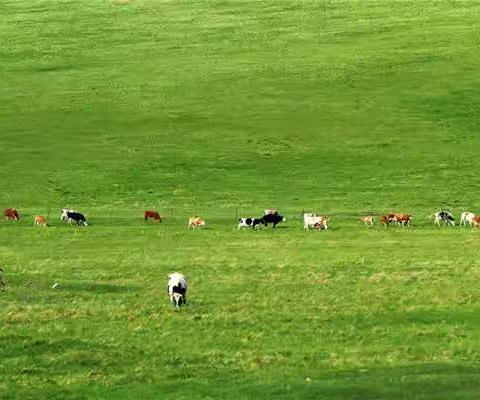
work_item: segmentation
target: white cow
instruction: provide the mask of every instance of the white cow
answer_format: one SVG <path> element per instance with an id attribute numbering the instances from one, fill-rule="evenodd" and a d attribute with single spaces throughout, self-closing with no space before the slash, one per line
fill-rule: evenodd
<path id="1" fill-rule="evenodd" d="M 317 229 L 323 229 L 327 230 L 328 228 L 327 224 L 328 220 L 328 218 L 324 216 L 317 216 L 316 214 L 312 213 L 305 213 L 303 217 L 304 217 L 304 229 L 308 231 L 310 227 Z"/>
<path id="2" fill-rule="evenodd" d="M 468 212 L 463 212 L 461 213 L 460 222 L 460 226 L 464 225 L 465 226 L 470 225 L 468 226 L 473 226 L 475 217 L 476 216 L 474 213 Z"/>
<path id="3" fill-rule="evenodd" d="M 180 273 L 176 272 L 168 275 L 168 280 L 167 291 L 170 298 L 171 303 L 176 307 L 174 308 L 179 308 L 182 304 L 186 304 L 186 295 L 188 286 L 188 282 L 186 276 Z"/>

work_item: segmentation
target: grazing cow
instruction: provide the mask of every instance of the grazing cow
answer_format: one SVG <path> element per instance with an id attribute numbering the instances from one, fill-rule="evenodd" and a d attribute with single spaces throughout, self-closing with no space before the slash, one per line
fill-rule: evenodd
<path id="1" fill-rule="evenodd" d="M 71 209 L 63 208 L 61 212 L 61 221 L 66 221 L 70 223 L 72 222 L 68 220 L 68 215 L 66 215 L 70 212 L 71 213 L 78 213 L 78 211 L 73 209 Z"/>
<path id="2" fill-rule="evenodd" d="M 38 226 L 42 226 L 46 227 L 47 226 L 47 222 L 45 217 L 40 215 L 38 215 L 34 217 L 34 225 Z"/>
<path id="3" fill-rule="evenodd" d="M 162 220 L 158 212 L 156 211 L 145 211 L 144 214 L 144 220 L 147 221 L 145 220 L 151 219 L 158 223 L 161 223 L 162 221 Z"/>
<path id="4" fill-rule="evenodd" d="M 473 226 L 474 226 L 478 228 L 480 227 L 480 216 L 475 216 L 472 222 Z"/>
<path id="5" fill-rule="evenodd" d="M 86 218 L 82 213 L 76 212 L 68 212 L 66 213 L 67 217 L 67 220 L 69 224 L 75 223 L 80 226 L 81 225 L 86 226 L 88 225 L 86 219 Z"/>
<path id="6" fill-rule="evenodd" d="M 394 221 L 398 224 L 403 226 L 407 226 L 411 225 L 412 214 L 395 214 Z"/>
<path id="7" fill-rule="evenodd" d="M 3 211 L 3 213 L 5 220 L 19 220 L 20 217 L 18 211 L 14 208 L 5 208 Z"/>
<path id="8" fill-rule="evenodd" d="M 442 221 L 446 224 L 444 225 L 450 225 L 455 226 L 455 220 L 453 216 L 450 212 L 442 210 L 433 215 L 434 221 L 437 226 L 439 226 Z"/>
<path id="9" fill-rule="evenodd" d="M 0 285 L 2 288 L 5 287 L 4 278 L 4 273 L 3 268 L 0 267 Z"/>
<path id="10" fill-rule="evenodd" d="M 278 215 L 278 210 L 274 209 L 275 208 L 271 208 L 269 209 L 265 209 L 264 211 L 264 215 Z"/>
<path id="11" fill-rule="evenodd" d="M 314 224 L 313 228 L 317 230 L 327 230 L 328 228 L 327 223 L 329 220 L 329 218 L 325 216 L 319 216 L 319 221 Z"/>
<path id="12" fill-rule="evenodd" d="M 278 212 L 274 214 L 265 214 L 262 218 L 263 223 L 267 228 L 269 223 L 273 224 L 273 229 L 275 229 L 276 225 L 281 222 L 285 222 L 286 220 L 286 218 L 278 214 Z"/>
<path id="13" fill-rule="evenodd" d="M 471 226 L 474 224 L 474 220 L 476 216 L 474 213 L 468 212 L 463 212 L 461 213 L 460 222 L 459 226 L 467 226 L 467 223 L 470 227 Z"/>
<path id="14" fill-rule="evenodd" d="M 329 219 L 327 217 L 323 216 L 317 216 L 316 214 L 312 213 L 304 213 L 303 220 L 304 218 L 304 230 L 309 230 L 310 227 L 317 229 L 327 229 L 327 223 Z"/>
<path id="15" fill-rule="evenodd" d="M 190 217 L 189 220 L 188 224 L 188 228 L 190 228 L 194 229 L 206 225 L 205 221 L 201 219 L 198 217 Z"/>
<path id="16" fill-rule="evenodd" d="M 381 225 L 387 226 L 391 224 L 391 223 L 395 223 L 397 222 L 397 218 L 395 214 L 391 213 L 392 214 L 385 214 L 380 217 L 380 221 Z"/>
<path id="17" fill-rule="evenodd" d="M 250 227 L 253 229 L 259 229 L 260 226 L 264 226 L 264 222 L 263 219 L 260 219 L 248 217 L 249 218 L 240 218 L 239 221 L 238 226 L 238 230 L 239 230 L 243 227 Z"/>
<path id="18" fill-rule="evenodd" d="M 176 272 L 169 275 L 168 278 L 167 291 L 170 298 L 171 303 L 178 309 L 181 305 L 186 304 L 186 295 L 188 286 L 188 282 L 186 277 L 180 273 Z"/>
<path id="19" fill-rule="evenodd" d="M 374 217 L 370 215 L 368 215 L 360 217 L 361 221 L 363 221 L 365 225 L 373 226 L 374 221 Z"/>

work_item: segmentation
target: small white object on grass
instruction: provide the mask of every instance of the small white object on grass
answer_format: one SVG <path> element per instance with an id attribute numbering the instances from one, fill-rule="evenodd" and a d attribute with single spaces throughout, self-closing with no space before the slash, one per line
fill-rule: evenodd
<path id="1" fill-rule="evenodd" d="M 54 283 L 52 287 L 54 289 L 59 287 L 59 283 Z"/>

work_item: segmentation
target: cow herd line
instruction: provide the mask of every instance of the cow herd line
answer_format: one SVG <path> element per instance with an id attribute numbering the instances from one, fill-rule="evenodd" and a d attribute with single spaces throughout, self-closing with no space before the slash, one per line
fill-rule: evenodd
<path id="1" fill-rule="evenodd" d="M 245 228 L 257 229 L 271 225 L 274 230 L 279 223 L 287 221 L 275 208 L 264 209 L 263 215 L 257 218 L 253 217 L 243 217 L 238 219 L 238 230 Z M 387 226 L 393 225 L 410 226 L 413 218 L 412 214 L 394 213 L 380 215 L 378 218 L 380 225 Z M 304 229 L 327 230 L 330 218 L 324 215 L 320 215 L 305 212 L 303 215 Z M 76 210 L 64 208 L 61 211 L 60 217 L 61 221 L 71 224 L 75 224 L 79 226 L 88 226 L 86 215 Z M 451 212 L 444 210 L 440 210 L 431 216 L 437 226 L 442 224 L 455 226 L 455 218 Z M 460 214 L 460 225 L 476 227 L 480 227 L 480 215 L 465 211 Z M 143 216 L 145 221 L 151 220 L 156 223 L 161 223 L 164 219 L 156 210 L 146 210 Z M 206 226 L 206 221 L 197 216 L 193 216 L 188 219 L 188 228 L 194 229 Z M 20 220 L 20 214 L 16 208 L 4 208 L 3 213 L 5 220 Z M 48 225 L 46 217 L 41 215 L 36 215 L 34 218 L 34 225 L 46 227 Z M 376 217 L 372 215 L 364 215 L 359 218 L 366 226 L 373 226 Z"/>
<path id="2" fill-rule="evenodd" d="M 186 304 L 188 281 L 186 276 L 178 272 L 168 275 L 167 287 L 167 291 L 171 304 L 177 309 Z M 275 209 L 265 209 L 262 217 L 258 218 L 248 217 L 240 218 L 238 222 L 238 229 L 246 227 L 253 229 L 258 229 L 262 226 L 266 228 L 270 223 L 274 229 L 277 224 L 287 220 Z M 412 220 L 412 214 L 389 213 L 379 216 L 380 224 L 384 226 L 394 225 L 409 226 Z M 304 213 L 303 216 L 305 230 L 312 228 L 318 230 L 327 230 L 329 219 L 327 216 L 317 215 L 314 213 Z M 70 224 L 76 224 L 80 226 L 87 226 L 87 220 L 84 214 L 72 209 L 61 209 L 60 219 Z M 433 214 L 432 217 L 436 225 L 442 224 L 455 226 L 455 219 L 453 214 L 446 210 L 442 210 Z M 480 217 L 470 212 L 463 212 L 460 217 L 460 225 L 480 227 Z M 151 220 L 157 223 L 162 222 L 162 218 L 158 212 L 149 210 L 144 212 L 144 221 Z M 4 216 L 6 220 L 19 220 L 20 215 L 17 209 L 7 207 L 4 211 Z M 189 228 L 195 229 L 206 225 L 205 221 L 196 216 L 189 218 L 188 223 Z M 373 215 L 364 215 L 359 218 L 366 226 L 373 226 L 375 218 Z M 38 226 L 47 226 L 47 221 L 44 216 L 38 215 L 34 217 L 34 224 Z M 4 270 L 0 266 L 0 290 L 5 289 L 4 276 Z M 57 288 L 59 283 L 55 283 L 51 288 Z"/>

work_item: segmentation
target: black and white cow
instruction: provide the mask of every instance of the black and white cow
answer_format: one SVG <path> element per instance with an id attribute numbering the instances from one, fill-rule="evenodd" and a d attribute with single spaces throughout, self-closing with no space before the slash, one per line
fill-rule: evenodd
<path id="1" fill-rule="evenodd" d="M 446 226 L 447 225 L 450 225 L 455 226 L 455 220 L 453 216 L 450 212 L 442 210 L 433 215 L 434 219 L 436 225 L 440 226 L 440 222 L 444 222 Z"/>
<path id="2" fill-rule="evenodd" d="M 71 224 L 74 222 L 78 225 L 81 226 L 79 225 L 87 226 L 87 222 L 85 216 L 81 213 L 77 212 L 73 212 L 67 211 L 66 214 L 68 223 Z"/>
<path id="3" fill-rule="evenodd" d="M 266 214 L 262 217 L 262 221 L 267 228 L 269 223 L 273 224 L 273 229 L 275 228 L 278 223 L 287 221 L 286 220 L 286 218 L 281 215 L 277 214 Z"/>
<path id="4" fill-rule="evenodd" d="M 260 226 L 264 226 L 264 223 L 263 218 L 253 218 L 250 217 L 246 218 L 240 218 L 239 221 L 238 226 L 238 230 L 239 230 L 243 227 L 251 227 L 252 229 L 257 228 L 257 230 Z"/>
<path id="5" fill-rule="evenodd" d="M 75 213 L 79 211 L 73 209 L 69 209 L 63 208 L 61 214 L 61 220 L 64 221 L 68 221 L 68 216 L 67 214 L 68 212 Z"/>
<path id="6" fill-rule="evenodd" d="M 188 286 L 188 282 L 186 276 L 180 273 L 176 272 L 169 275 L 168 278 L 167 291 L 170 298 L 171 303 L 177 308 L 186 303 L 186 295 Z"/>

